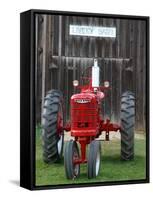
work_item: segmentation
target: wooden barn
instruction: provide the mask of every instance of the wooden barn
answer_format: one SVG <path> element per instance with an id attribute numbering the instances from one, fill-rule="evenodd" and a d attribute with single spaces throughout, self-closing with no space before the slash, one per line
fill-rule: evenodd
<path id="1" fill-rule="evenodd" d="M 36 115 L 37 123 L 40 123 L 41 119 L 41 114 L 42 104 L 47 91 L 51 89 L 59 89 L 64 93 L 66 116 L 67 120 L 69 118 L 70 98 L 74 91 L 72 81 L 76 79 L 80 81 L 82 73 L 88 67 L 93 65 L 93 59 L 97 57 L 100 68 L 100 83 L 107 79 L 110 83 L 111 89 L 108 93 L 103 105 L 105 117 L 111 117 L 112 120 L 118 122 L 120 117 L 120 98 L 122 93 L 127 90 L 130 90 L 134 92 L 136 99 L 136 129 L 138 130 L 145 131 L 146 91 L 146 21 L 137 19 L 128 19 L 104 16 L 106 17 L 75 16 L 57 15 L 45 15 L 37 14 L 35 21 L 35 50 L 36 92 Z M 79 27 L 89 27 L 87 28 L 99 27 L 102 31 L 105 27 L 106 33 L 99 35 L 95 35 L 88 30 L 79 29 Z M 111 34 L 106 30 L 113 30 L 112 35 L 108 35 Z M 69 28 L 71 27 L 75 28 L 72 30 Z"/>

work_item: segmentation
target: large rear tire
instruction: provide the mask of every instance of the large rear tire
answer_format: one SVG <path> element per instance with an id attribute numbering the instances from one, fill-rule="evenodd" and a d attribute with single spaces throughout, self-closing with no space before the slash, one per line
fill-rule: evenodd
<path id="1" fill-rule="evenodd" d="M 135 116 L 135 99 L 133 93 L 129 91 L 128 91 L 124 93 L 123 94 L 121 98 L 121 159 L 124 160 L 132 160 L 134 157 L 134 134 Z"/>
<path id="2" fill-rule="evenodd" d="M 43 158 L 44 162 L 49 163 L 59 162 L 62 156 L 64 141 L 64 132 L 62 128 L 63 126 L 63 97 L 61 92 L 57 90 L 52 90 L 48 92 L 45 98 L 43 109 L 43 115 L 42 125 L 43 129 L 42 132 L 43 154 Z"/>

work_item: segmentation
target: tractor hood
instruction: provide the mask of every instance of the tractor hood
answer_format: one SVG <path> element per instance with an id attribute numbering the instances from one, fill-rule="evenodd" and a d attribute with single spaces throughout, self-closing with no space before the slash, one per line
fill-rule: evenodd
<path id="1" fill-rule="evenodd" d="M 96 95 L 93 93 L 81 93 L 79 94 L 74 94 L 71 98 L 71 100 L 77 103 L 83 104 L 91 102 L 93 99 L 96 99 Z"/>
<path id="2" fill-rule="evenodd" d="M 99 92 L 99 90 L 96 94 L 94 93 L 83 93 L 75 94 L 71 97 L 71 101 L 79 103 L 83 103 L 81 104 L 85 103 L 89 103 L 89 102 L 98 100 L 98 101 L 102 100 L 105 96 L 103 92 Z"/>

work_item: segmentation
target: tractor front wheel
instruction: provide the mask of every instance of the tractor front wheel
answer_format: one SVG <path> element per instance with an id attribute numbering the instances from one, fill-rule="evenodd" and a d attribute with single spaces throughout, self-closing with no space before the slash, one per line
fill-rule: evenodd
<path id="1" fill-rule="evenodd" d="M 65 147 L 64 156 L 64 161 L 65 171 L 67 179 L 74 179 L 79 176 L 80 172 L 80 164 L 75 162 L 80 158 L 79 153 L 78 146 L 76 141 L 71 140 L 67 142 Z"/>
<path id="2" fill-rule="evenodd" d="M 96 140 L 93 140 L 90 145 L 89 148 L 88 159 L 87 163 L 88 177 L 89 179 L 94 178 L 96 178 L 98 176 L 100 168 L 101 156 L 101 148 L 100 141 Z"/>
<path id="3" fill-rule="evenodd" d="M 123 93 L 123 94 L 121 98 L 121 159 L 124 160 L 130 160 L 134 158 L 134 134 L 135 116 L 135 99 L 133 93 L 128 91 L 128 92 Z"/>

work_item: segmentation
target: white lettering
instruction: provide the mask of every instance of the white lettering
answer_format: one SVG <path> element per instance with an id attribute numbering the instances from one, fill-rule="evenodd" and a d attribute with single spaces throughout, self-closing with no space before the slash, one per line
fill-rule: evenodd
<path id="1" fill-rule="evenodd" d="M 80 25 L 82 26 L 76 25 L 70 25 L 69 30 L 69 34 L 72 35 L 86 36 L 101 37 L 116 37 L 116 28 L 114 27 L 104 27 L 88 26 L 84 26 Z"/>

